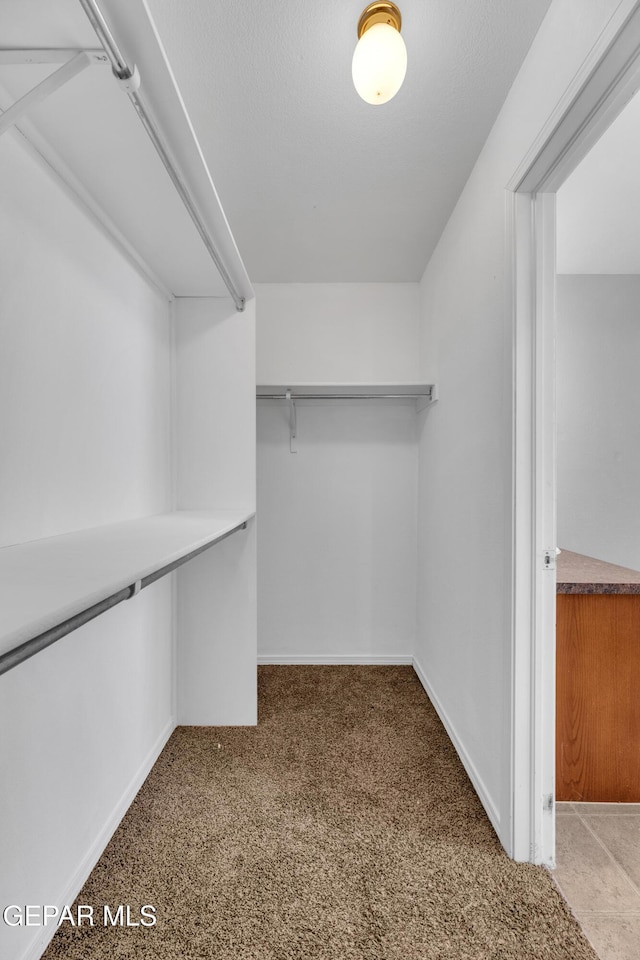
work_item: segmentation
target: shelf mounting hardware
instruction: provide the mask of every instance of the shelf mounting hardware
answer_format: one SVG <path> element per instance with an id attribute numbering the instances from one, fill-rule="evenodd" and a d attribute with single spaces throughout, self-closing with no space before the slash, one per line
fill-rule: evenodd
<path id="1" fill-rule="evenodd" d="M 289 404 L 290 445 L 290 451 L 292 454 L 297 453 L 297 411 L 295 401 L 292 397 L 291 390 L 287 389 L 286 394 L 286 398 Z"/>
<path id="2" fill-rule="evenodd" d="M 285 401 L 289 404 L 290 449 L 291 453 L 297 453 L 297 418 L 296 401 L 345 401 L 384 400 L 415 401 L 417 413 L 424 410 L 438 400 L 437 388 L 435 384 L 382 383 L 374 384 L 355 383 L 349 384 L 323 383 L 308 383 L 294 386 L 258 384 L 256 388 L 256 401 Z"/>
<path id="3" fill-rule="evenodd" d="M 23 65 L 64 64 L 80 53 L 85 53 L 95 65 L 108 65 L 109 61 L 107 56 L 102 48 L 25 48 L 9 47 L 0 49 L 0 66 Z"/>
<path id="4" fill-rule="evenodd" d="M 49 76 L 34 87 L 0 115 L 0 135 L 14 125 L 30 108 L 43 101 L 53 93 L 86 68 L 94 63 L 99 62 L 88 51 L 76 51 L 71 58 Z M 47 62 L 45 61 L 23 60 L 9 62 Z M 7 53 L 6 49 L 0 53 Z"/>
<path id="5" fill-rule="evenodd" d="M 46 140 L 29 121 L 28 116 L 19 118 L 13 114 L 13 129 L 33 156 L 56 176 L 63 189 L 84 207 L 86 213 L 129 260 L 134 268 L 168 300 L 173 300 L 173 294 L 144 259 L 121 232 L 111 218 L 73 173 Z M 0 47 L 0 66 L 22 66 L 66 64 L 80 53 L 86 54 L 93 66 L 109 66 L 110 62 L 103 48 L 35 48 Z M 8 106 L 3 113 L 0 106 L 0 118 L 6 117 Z"/>

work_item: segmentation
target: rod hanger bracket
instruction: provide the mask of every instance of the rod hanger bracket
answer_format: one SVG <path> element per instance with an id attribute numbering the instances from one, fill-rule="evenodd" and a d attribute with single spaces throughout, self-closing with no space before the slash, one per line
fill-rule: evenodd
<path id="1" fill-rule="evenodd" d="M 114 71 L 114 75 L 119 85 L 128 96 L 135 93 L 140 89 L 141 81 L 140 75 L 137 67 L 135 64 L 132 70 L 121 76 Z"/>
<path id="2" fill-rule="evenodd" d="M 289 416 L 290 438 L 290 453 L 297 453 L 297 413 L 295 401 L 292 397 L 291 389 L 287 389 L 286 394 L 286 398 L 289 404 Z"/>

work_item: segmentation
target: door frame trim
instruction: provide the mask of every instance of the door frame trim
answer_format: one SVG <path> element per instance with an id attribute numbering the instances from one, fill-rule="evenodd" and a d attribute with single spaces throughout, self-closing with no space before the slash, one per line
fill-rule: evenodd
<path id="1" fill-rule="evenodd" d="M 510 814 L 503 837 L 513 859 L 555 865 L 555 549 L 556 545 L 555 352 L 555 193 L 640 87 L 640 0 L 622 1 L 506 188 L 507 274 L 508 315 L 512 323 L 512 522 L 509 605 L 512 641 L 508 665 L 509 713 L 507 754 L 509 758 L 508 797 L 503 808 Z M 552 568 L 545 567 L 545 552 L 552 552 Z"/>

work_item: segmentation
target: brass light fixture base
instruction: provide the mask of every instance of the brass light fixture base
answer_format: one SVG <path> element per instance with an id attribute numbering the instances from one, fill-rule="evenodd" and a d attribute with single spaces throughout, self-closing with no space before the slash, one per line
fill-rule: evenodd
<path id="1" fill-rule="evenodd" d="M 401 14 L 396 4 L 387 0 L 377 0 L 368 5 L 363 12 L 360 17 L 357 30 L 359 40 L 368 28 L 377 23 L 387 23 L 394 27 L 399 33 L 401 29 Z"/>

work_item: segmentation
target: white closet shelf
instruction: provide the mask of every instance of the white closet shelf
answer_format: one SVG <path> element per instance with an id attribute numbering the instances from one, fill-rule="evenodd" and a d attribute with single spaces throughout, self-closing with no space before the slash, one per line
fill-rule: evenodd
<path id="1" fill-rule="evenodd" d="M 367 383 L 352 383 L 314 382 L 316 383 L 280 384 L 259 384 L 256 389 L 256 399 L 271 400 L 287 400 L 291 401 L 321 399 L 347 400 L 352 399 L 415 399 L 419 410 L 437 399 L 435 384 L 387 382 Z"/>
<path id="2" fill-rule="evenodd" d="M 245 525 L 255 514 L 253 510 L 178 511 L 93 528 L 0 548 L 0 672 L 4 672 L 82 624 L 73 622 L 76 617 L 86 622 L 117 603 L 134 595 L 141 589 Z M 38 645 L 39 638 L 57 632 L 58 636 L 48 637 Z"/>

